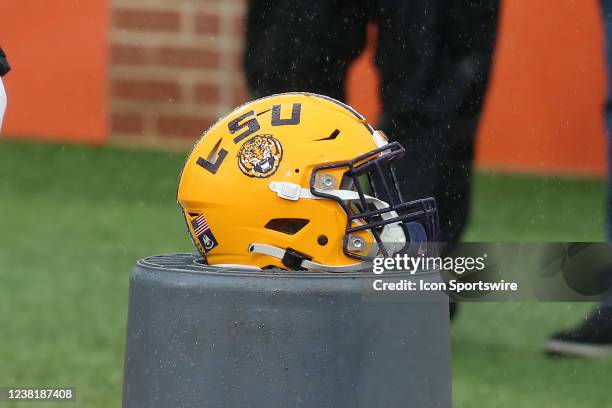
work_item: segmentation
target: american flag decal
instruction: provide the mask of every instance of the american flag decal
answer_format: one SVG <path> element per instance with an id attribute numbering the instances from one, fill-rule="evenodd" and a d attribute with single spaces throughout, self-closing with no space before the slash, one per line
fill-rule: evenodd
<path id="1" fill-rule="evenodd" d="M 192 220 L 191 223 L 195 235 L 202 246 L 205 252 L 208 252 L 218 245 L 218 243 L 216 240 L 204 215 L 200 215 Z"/>
<path id="2" fill-rule="evenodd" d="M 200 215 L 192 221 L 192 225 L 194 229 L 195 234 L 198 236 L 202 234 L 202 233 L 210 228 L 204 216 Z"/>

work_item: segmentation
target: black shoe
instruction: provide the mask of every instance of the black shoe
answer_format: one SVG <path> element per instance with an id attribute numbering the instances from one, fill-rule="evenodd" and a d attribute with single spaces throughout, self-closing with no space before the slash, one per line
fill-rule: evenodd
<path id="1" fill-rule="evenodd" d="M 545 347 L 545 352 L 550 355 L 574 357 L 585 357 L 590 358 L 599 357 L 603 357 L 612 355 L 612 306 L 600 306 L 589 314 L 585 322 L 577 329 L 558 332 L 550 337 Z"/>

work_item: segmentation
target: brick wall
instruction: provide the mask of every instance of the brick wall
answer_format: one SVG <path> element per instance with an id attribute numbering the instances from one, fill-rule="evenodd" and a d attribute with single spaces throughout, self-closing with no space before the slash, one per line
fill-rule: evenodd
<path id="1" fill-rule="evenodd" d="M 191 144 L 211 123 L 247 99 L 240 66 L 243 38 L 245 3 L 241 0 L 112 0 L 110 41 L 111 61 L 109 85 L 110 89 L 111 134 L 114 142 L 146 144 Z"/>

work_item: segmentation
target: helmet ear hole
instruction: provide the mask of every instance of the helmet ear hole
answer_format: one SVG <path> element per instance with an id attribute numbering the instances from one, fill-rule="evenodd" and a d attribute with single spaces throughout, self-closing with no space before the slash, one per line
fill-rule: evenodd
<path id="1" fill-rule="evenodd" d="M 302 229 L 309 223 L 309 219 L 291 218 L 279 218 L 275 219 L 271 219 L 265 226 L 265 228 L 271 230 L 283 233 L 289 235 L 294 235 Z"/>

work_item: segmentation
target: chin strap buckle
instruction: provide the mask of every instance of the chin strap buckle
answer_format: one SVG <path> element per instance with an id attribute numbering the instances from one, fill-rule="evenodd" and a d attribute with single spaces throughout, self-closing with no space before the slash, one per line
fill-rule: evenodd
<path id="1" fill-rule="evenodd" d="M 249 252 L 271 256 L 279 259 L 284 266 L 291 270 L 307 270 L 308 268 L 303 264 L 308 264 L 312 259 L 312 257 L 291 248 L 283 249 L 273 246 L 265 244 L 253 243 L 248 247 Z"/>
<path id="2" fill-rule="evenodd" d="M 287 182 L 280 182 L 274 181 L 269 184 L 270 190 L 276 192 L 279 197 L 288 200 L 293 201 L 298 201 L 301 197 L 301 188 L 298 184 Z"/>
<path id="3" fill-rule="evenodd" d="M 281 260 L 281 263 L 291 270 L 306 270 L 306 268 L 302 266 L 303 261 L 311 261 L 312 257 L 295 250 L 291 248 L 287 248 Z"/>

